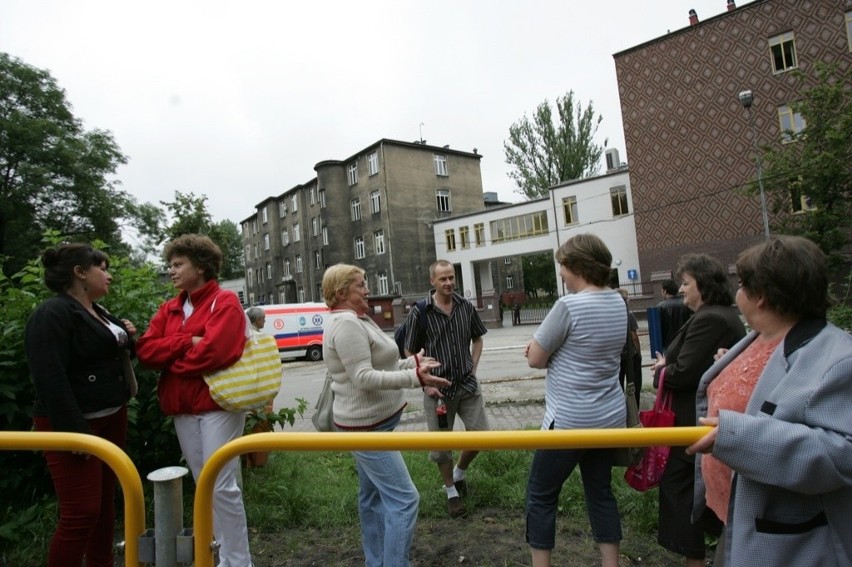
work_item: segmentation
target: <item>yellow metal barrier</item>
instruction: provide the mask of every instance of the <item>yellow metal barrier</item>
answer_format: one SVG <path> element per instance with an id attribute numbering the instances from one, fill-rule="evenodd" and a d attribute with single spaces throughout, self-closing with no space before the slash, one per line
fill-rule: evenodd
<path id="1" fill-rule="evenodd" d="M 125 567 L 139 567 L 138 556 L 138 538 L 145 530 L 145 517 L 144 500 L 141 479 L 135 466 L 127 454 L 114 444 L 100 437 L 85 434 L 61 432 L 25 432 L 4 431 L 0 433 L 0 450 L 63 450 L 84 452 L 91 454 L 105 462 L 115 473 L 123 491 L 125 504 Z"/>
<path id="2" fill-rule="evenodd" d="M 283 432 L 259 433 L 245 436 L 228 443 L 215 452 L 204 466 L 199 476 L 195 493 L 193 514 L 195 567 L 213 567 L 212 498 L 216 477 L 229 460 L 247 452 L 276 450 L 307 451 L 396 450 L 462 450 L 590 448 L 608 448 L 668 445 L 675 446 L 690 445 L 711 431 L 711 427 L 676 427 L 671 428 L 603 429 L 534 431 L 441 432 L 297 433 Z"/>

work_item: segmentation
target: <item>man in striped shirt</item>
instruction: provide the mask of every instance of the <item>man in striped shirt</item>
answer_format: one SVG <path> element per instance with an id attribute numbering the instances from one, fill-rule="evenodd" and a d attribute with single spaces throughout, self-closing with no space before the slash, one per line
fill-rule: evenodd
<path id="1" fill-rule="evenodd" d="M 441 362 L 441 366 L 431 371 L 433 375 L 444 377 L 452 384 L 442 389 L 424 387 L 424 411 L 429 431 L 452 431 L 456 415 L 460 417 L 467 431 L 481 431 L 489 429 L 480 387 L 475 373 L 483 348 L 483 336 L 487 331 L 473 305 L 455 292 L 455 274 L 453 265 L 445 260 L 438 260 L 430 266 L 430 282 L 434 290 L 427 295 L 425 307 L 422 311 L 418 305 L 413 306 L 406 322 L 405 352 L 410 356 L 425 348 L 425 354 Z M 466 494 L 465 472 L 479 451 L 461 451 L 455 468 L 451 451 L 431 451 L 429 458 L 436 463 L 444 483 L 444 489 L 447 495 L 448 511 L 451 517 L 464 517 L 467 513 L 461 498 Z M 440 399 L 446 405 L 447 425 L 441 429 L 436 412 Z M 425 326 L 420 320 L 425 317 Z"/>

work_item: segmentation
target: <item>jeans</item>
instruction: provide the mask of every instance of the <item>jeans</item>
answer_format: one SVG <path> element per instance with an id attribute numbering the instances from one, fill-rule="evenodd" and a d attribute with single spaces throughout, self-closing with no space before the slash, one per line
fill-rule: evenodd
<path id="1" fill-rule="evenodd" d="M 115 488 L 116 478 L 111 468 L 98 458 L 91 455 L 76 455 L 69 451 L 45 451 L 45 456 L 59 502 L 59 521 L 51 542 L 46 565 L 50 567 L 78 567 L 83 564 L 83 557 L 88 567 L 112 567 L 114 563 L 115 502 Z M 118 412 L 107 416 L 88 420 L 92 433 L 113 443 L 121 449 L 125 447 L 127 424 L 127 407 L 123 406 Z M 50 420 L 45 417 L 34 417 L 34 423 L 36 431 L 53 431 Z"/>
<path id="2" fill-rule="evenodd" d="M 556 518 L 559 495 L 563 485 L 575 468 L 579 464 L 585 496 L 587 511 L 594 541 L 598 543 L 619 543 L 622 538 L 621 523 L 616 501 L 611 488 L 611 470 L 616 451 L 609 449 L 591 449 L 587 450 L 537 450 L 534 455 L 529 478 L 526 501 L 526 540 L 530 547 L 535 549 L 550 550 L 555 547 Z"/>
<path id="3" fill-rule="evenodd" d="M 213 495 L 213 518 L 214 538 L 221 544 L 218 553 L 220 567 L 250 567 L 252 563 L 249 548 L 245 511 L 241 491 L 236 481 L 239 458 L 234 458 L 222 468 L 216 480 Z M 200 414 L 175 415 L 173 419 L 178 439 L 185 459 L 196 481 L 204 465 L 213 453 L 229 441 L 239 438 L 243 432 L 246 414 L 223 411 L 212 411 Z"/>
<path id="4" fill-rule="evenodd" d="M 396 451 L 353 451 L 359 478 L 359 514 L 366 567 L 408 567 L 410 550 L 416 524 L 420 496 L 411 479 L 409 472 L 400 452 Z M 400 421 L 399 413 L 394 418 L 380 425 L 375 431 L 392 431 Z"/>

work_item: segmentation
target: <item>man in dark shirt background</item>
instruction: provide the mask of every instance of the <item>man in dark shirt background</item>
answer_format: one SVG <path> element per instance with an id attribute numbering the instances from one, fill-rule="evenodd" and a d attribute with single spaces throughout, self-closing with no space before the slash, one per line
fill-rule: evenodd
<path id="1" fill-rule="evenodd" d="M 692 313 L 689 308 L 684 305 L 682 296 L 679 295 L 679 287 L 673 279 L 667 279 L 662 282 L 662 291 L 663 299 L 658 305 L 660 312 L 661 333 L 663 349 L 663 354 L 674 337 L 686 321 L 688 320 Z"/>

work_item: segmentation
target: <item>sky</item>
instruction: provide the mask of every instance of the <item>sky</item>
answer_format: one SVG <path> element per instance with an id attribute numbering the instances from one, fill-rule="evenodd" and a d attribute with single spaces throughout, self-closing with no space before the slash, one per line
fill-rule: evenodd
<path id="1" fill-rule="evenodd" d="M 0 50 L 53 74 L 85 129 L 109 130 L 129 162 L 116 172 L 122 188 L 143 202 L 173 201 L 175 191 L 207 196 L 212 219 L 239 222 L 254 214 L 255 204 L 315 178 L 314 164 L 326 160 L 345 160 L 383 137 L 480 152 L 483 189 L 508 202 L 521 202 L 502 152 L 511 125 L 543 103 L 573 90 L 576 99 L 602 116 L 596 142 L 619 151 L 621 161 L 630 162 L 625 147 L 613 54 L 688 26 L 688 11 L 695 8 L 701 21 L 726 11 L 726 0 L 532 0 L 525 2 L 497 0 L 366 1 L 231 1 L 1 0 L 0 5 Z"/>

